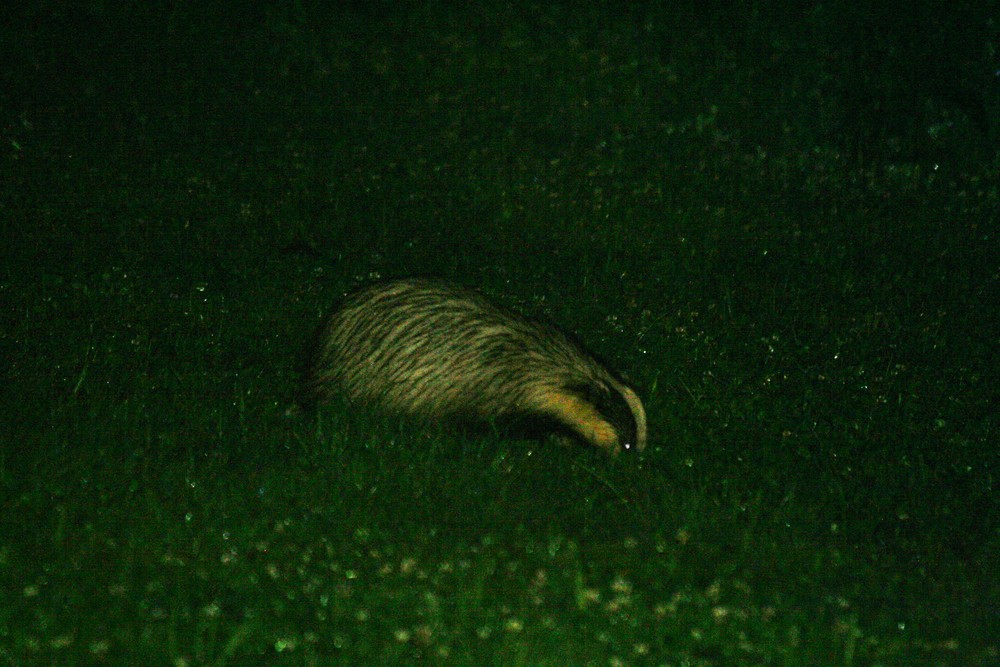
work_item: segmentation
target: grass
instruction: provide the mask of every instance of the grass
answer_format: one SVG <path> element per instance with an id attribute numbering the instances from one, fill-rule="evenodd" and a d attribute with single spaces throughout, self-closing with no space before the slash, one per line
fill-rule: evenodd
<path id="1" fill-rule="evenodd" d="M 175 2 L 166 18 L 138 12 L 132 24 L 99 7 L 26 9 L 6 30 L 0 116 L 3 138 L 0 214 L 9 237 L 0 271 L 4 307 L 0 351 L 9 362 L 0 389 L 0 660 L 7 664 L 337 664 L 988 665 L 998 660 L 997 418 L 997 163 L 958 108 L 929 95 L 922 112 L 959 120 L 952 134 L 892 141 L 899 117 L 838 135 L 838 123 L 870 120 L 870 108 L 835 120 L 838 98 L 825 77 L 841 65 L 825 38 L 756 14 L 721 17 L 681 4 L 674 13 L 479 6 L 396 10 L 381 19 L 360 8 L 325 14 L 302 4 L 244 5 L 245 25 Z M 313 425 L 285 417 L 297 351 L 318 319 L 348 287 L 383 275 L 446 275 L 570 328 L 636 380 L 651 416 L 651 445 L 643 457 L 611 459 L 582 449 L 410 428 L 329 410 Z M 883 138 L 888 148 L 856 160 L 856 137 Z M 822 48 L 791 48 L 790 34 Z"/>

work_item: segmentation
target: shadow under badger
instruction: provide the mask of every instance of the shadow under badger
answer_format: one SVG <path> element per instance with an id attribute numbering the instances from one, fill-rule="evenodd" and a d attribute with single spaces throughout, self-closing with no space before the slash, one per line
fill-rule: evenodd
<path id="1" fill-rule="evenodd" d="M 644 449 L 647 437 L 646 411 L 634 390 L 617 374 L 560 329 L 497 305 L 479 293 L 444 281 L 427 279 L 398 279 L 375 284 L 353 292 L 320 328 L 308 353 L 297 400 L 307 411 L 336 397 L 380 412 L 430 420 L 472 424 L 493 423 L 519 431 L 568 435 L 617 455 L 622 449 Z"/>

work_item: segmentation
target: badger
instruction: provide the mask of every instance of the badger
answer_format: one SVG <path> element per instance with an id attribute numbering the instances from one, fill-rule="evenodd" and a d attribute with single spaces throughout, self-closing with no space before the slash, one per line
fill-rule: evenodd
<path id="1" fill-rule="evenodd" d="M 492 425 L 535 436 L 549 434 L 591 445 L 616 455 L 622 450 L 643 450 L 648 437 L 644 405 L 632 387 L 573 337 L 547 322 L 530 318 L 494 302 L 477 291 L 442 280 L 426 278 L 405 278 L 379 282 L 349 294 L 342 306 L 325 319 L 307 349 L 297 397 L 298 406 L 309 412 L 336 398 L 384 414 L 424 419 L 433 422 L 473 425 Z"/>

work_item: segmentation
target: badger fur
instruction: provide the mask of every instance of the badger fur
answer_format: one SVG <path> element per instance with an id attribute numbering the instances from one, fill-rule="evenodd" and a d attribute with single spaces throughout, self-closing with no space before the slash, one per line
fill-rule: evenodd
<path id="1" fill-rule="evenodd" d="M 298 396 L 299 405 L 309 410 L 336 397 L 387 414 L 461 423 L 494 423 L 516 429 L 529 424 L 531 429 L 569 436 L 615 454 L 625 449 L 643 450 L 648 435 L 644 406 L 634 390 L 618 375 L 564 332 L 547 323 L 531 319 L 495 303 L 475 291 L 441 280 L 409 278 L 381 282 L 351 293 L 342 306 L 328 317 L 317 333 L 307 355 Z"/>

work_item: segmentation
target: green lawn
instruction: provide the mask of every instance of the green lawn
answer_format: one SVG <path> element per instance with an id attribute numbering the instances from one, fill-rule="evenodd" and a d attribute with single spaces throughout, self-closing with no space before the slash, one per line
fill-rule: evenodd
<path id="1" fill-rule="evenodd" d="M 859 73 L 842 60 L 869 66 L 878 48 L 852 49 L 826 24 L 850 3 L 820 5 L 796 18 L 773 17 L 753 2 L 729 13 L 685 2 L 673 9 L 486 3 L 461 8 L 315 10 L 307 3 L 236 4 L 225 12 L 178 2 L 158 8 L 53 3 L 17 10 L 0 36 L 0 284 L 0 665 L 450 664 L 465 665 L 993 665 L 1000 662 L 1000 514 L 997 501 L 1000 344 L 1000 162 L 975 109 L 929 86 L 903 101 L 899 59 Z M 379 277 L 438 274 L 478 288 L 505 304 L 558 321 L 631 377 L 647 404 L 651 442 L 643 457 L 414 428 L 329 409 L 314 424 L 287 416 L 298 354 L 309 333 L 347 289 Z M 975 38 L 1000 47 L 994 28 L 976 24 Z M 890 108 L 858 102 L 881 90 Z"/>

